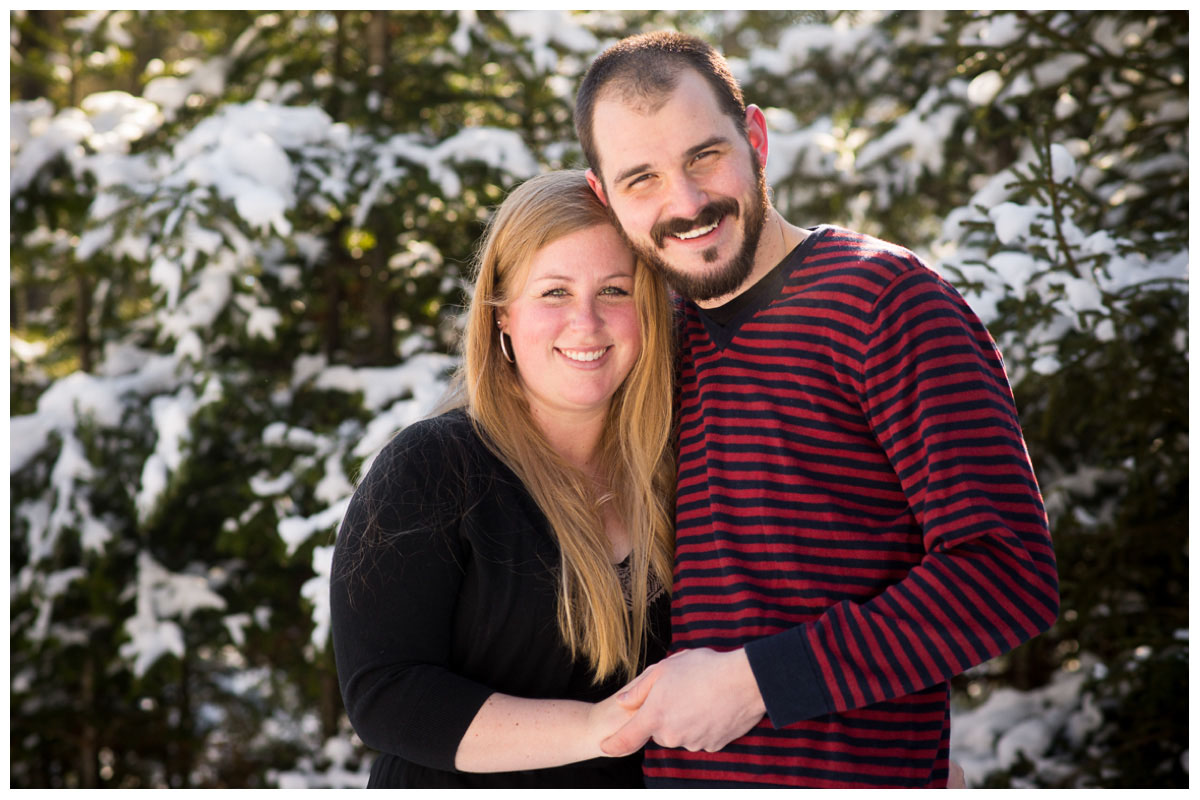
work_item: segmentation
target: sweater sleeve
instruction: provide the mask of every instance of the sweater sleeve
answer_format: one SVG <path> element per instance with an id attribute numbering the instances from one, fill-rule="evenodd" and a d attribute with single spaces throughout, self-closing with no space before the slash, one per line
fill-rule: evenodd
<path id="1" fill-rule="evenodd" d="M 866 602 L 841 601 L 811 622 L 748 644 L 746 650 L 774 727 L 920 692 L 1012 648 L 1050 627 L 1058 615 L 1057 571 L 1044 508 L 1020 428 L 1013 398 L 998 350 L 985 328 L 954 289 L 922 266 L 903 271 L 880 295 L 871 318 L 859 389 L 866 421 L 896 472 L 922 537 L 924 556 L 905 576 Z"/>
<path id="2" fill-rule="evenodd" d="M 429 767 L 452 771 L 459 741 L 492 690 L 455 673 L 449 666 L 455 605 L 464 575 L 467 549 L 457 533 L 465 488 L 464 474 L 453 465 L 463 457 L 461 444 L 444 435 L 437 419 L 408 428 L 383 449 L 353 496 L 337 538 L 331 585 L 332 629 L 339 682 L 347 713 L 356 732 L 369 747 Z"/>

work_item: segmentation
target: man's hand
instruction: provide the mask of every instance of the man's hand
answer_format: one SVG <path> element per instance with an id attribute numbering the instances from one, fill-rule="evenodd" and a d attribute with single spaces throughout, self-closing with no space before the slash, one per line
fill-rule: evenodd
<path id="1" fill-rule="evenodd" d="M 609 755 L 625 755 L 636 751 L 650 739 L 665 747 L 682 747 L 692 751 L 717 751 L 755 726 L 765 714 L 765 706 L 744 651 L 719 652 L 706 648 L 680 652 L 650 667 L 617 695 L 620 704 L 638 711 L 627 724 L 600 744 Z"/>

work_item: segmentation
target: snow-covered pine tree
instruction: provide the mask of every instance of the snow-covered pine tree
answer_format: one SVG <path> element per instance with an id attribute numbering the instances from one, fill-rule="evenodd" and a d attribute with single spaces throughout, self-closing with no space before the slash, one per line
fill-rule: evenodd
<path id="1" fill-rule="evenodd" d="M 490 206 L 533 170 L 577 164 L 569 103 L 583 67 L 610 40 L 647 27 L 677 26 L 708 37 L 729 55 L 750 100 L 765 107 L 772 132 L 768 177 L 789 220 L 859 227 L 914 248 L 965 293 L 995 335 L 1006 358 L 1055 532 L 1063 594 L 1063 618 L 1052 633 L 959 679 L 953 750 L 975 784 L 1166 787 L 1186 784 L 1186 512 L 1187 14 L 1160 12 L 602 12 L 92 12 L 14 11 L 11 195 L 12 776 L 14 786 L 361 785 L 368 754 L 352 745 L 333 681 L 323 604 L 331 534 L 354 478 L 389 435 L 428 409 L 443 385 L 463 270 Z"/>

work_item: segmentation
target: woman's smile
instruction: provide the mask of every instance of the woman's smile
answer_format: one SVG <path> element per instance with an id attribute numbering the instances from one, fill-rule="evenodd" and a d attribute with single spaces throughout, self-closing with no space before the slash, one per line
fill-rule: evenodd
<path id="1" fill-rule="evenodd" d="M 598 349 L 576 349 L 556 348 L 560 353 L 570 360 L 582 364 L 593 364 L 603 357 L 609 351 L 610 347 L 605 346 Z"/>

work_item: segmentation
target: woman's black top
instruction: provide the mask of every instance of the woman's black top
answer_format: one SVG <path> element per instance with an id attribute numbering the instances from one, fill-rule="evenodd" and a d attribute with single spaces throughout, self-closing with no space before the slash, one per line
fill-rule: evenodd
<path id="1" fill-rule="evenodd" d="M 371 771 L 369 787 L 641 787 L 641 754 L 621 759 L 602 758 L 550 769 L 500 773 L 465 773 L 454 770 L 454 758 L 461 738 L 487 697 L 495 692 L 524 697 L 600 701 L 624 684 L 618 677 L 594 686 L 588 665 L 572 659 L 558 628 L 556 587 L 559 553 L 545 518 L 516 476 L 488 450 L 461 409 L 408 427 L 383 448 L 354 495 L 338 535 L 331 586 L 333 640 L 342 695 L 353 727 L 365 743 L 379 752 Z M 661 591 L 651 605 L 650 663 L 663 657 L 669 629 L 669 597 Z"/>

